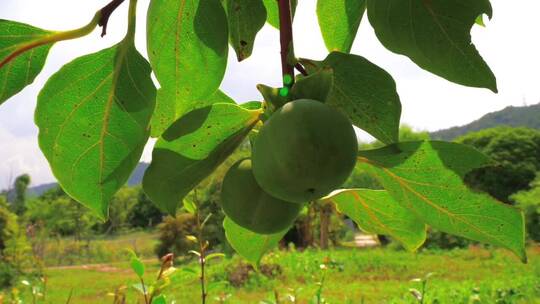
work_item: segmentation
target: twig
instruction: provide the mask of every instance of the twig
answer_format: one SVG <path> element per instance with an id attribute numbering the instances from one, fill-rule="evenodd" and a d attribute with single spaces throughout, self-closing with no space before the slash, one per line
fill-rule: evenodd
<path id="1" fill-rule="evenodd" d="M 199 260 L 201 271 L 200 279 L 201 289 L 201 303 L 204 304 L 206 303 L 207 293 L 206 289 L 205 274 L 205 255 L 206 245 L 202 239 L 203 235 L 203 226 L 206 222 L 206 218 L 202 225 L 201 223 L 200 216 L 200 206 L 198 203 L 197 210 L 197 219 L 198 237 L 200 252 Z"/>
<path id="2" fill-rule="evenodd" d="M 147 293 L 146 288 L 144 281 L 142 277 L 140 277 L 141 285 L 144 297 L 145 303 L 146 304 L 152 304 L 149 301 Z"/>
<path id="3" fill-rule="evenodd" d="M 301 63 L 297 63 L 296 62 L 295 67 L 303 76 L 308 76 L 308 74 L 304 67 Z"/>
<path id="4" fill-rule="evenodd" d="M 294 82 L 294 66 L 289 63 L 289 56 L 294 53 L 293 39 L 292 20 L 291 7 L 290 0 L 278 0 L 279 11 L 280 29 L 281 58 L 282 70 L 282 75 L 284 79 L 284 85 L 288 86 L 292 86 Z M 292 82 L 286 83 L 285 78 L 289 78 L 288 77 L 292 78 Z"/>
<path id="5" fill-rule="evenodd" d="M 106 34 L 107 27 L 109 19 L 112 14 L 125 0 L 112 0 L 112 1 L 101 9 L 101 15 L 98 24 L 102 28 L 102 32 L 101 37 L 104 37 Z"/>

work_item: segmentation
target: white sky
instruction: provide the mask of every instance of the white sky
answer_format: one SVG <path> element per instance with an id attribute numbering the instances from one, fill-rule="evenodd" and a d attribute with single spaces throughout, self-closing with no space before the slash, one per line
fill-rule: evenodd
<path id="1" fill-rule="evenodd" d="M 435 130 L 468 123 L 487 113 L 512 105 L 534 104 L 540 101 L 540 19 L 536 17 L 540 9 L 540 0 L 491 0 L 495 15 L 491 21 L 486 20 L 487 28 L 475 26 L 472 31 L 473 41 L 497 77 L 499 94 L 494 94 L 485 89 L 475 89 L 456 85 L 422 70 L 405 57 L 389 52 L 378 42 L 366 16 L 362 23 L 352 52 L 361 55 L 387 70 L 396 80 L 403 107 L 402 122 L 422 130 Z M 127 7 L 126 2 L 110 19 L 108 34 L 105 38 L 100 38 L 98 29 L 90 36 L 74 41 L 58 43 L 52 48 L 44 70 L 32 85 L 0 107 L 0 189 L 5 188 L 10 178 L 22 173 L 30 173 L 34 185 L 54 181 L 48 165 L 37 144 L 37 129 L 32 121 L 37 94 L 48 77 L 66 63 L 79 56 L 93 52 L 114 44 L 122 38 L 125 30 Z M 241 63 L 236 62 L 234 53 L 231 49 L 228 69 L 221 88 L 237 101 L 261 100 L 255 86 L 258 82 L 279 87 L 281 80 L 280 71 L 278 31 L 266 25 L 257 37 L 253 56 Z M 87 0 L 83 1 L 63 0 L 0 0 L 0 18 L 14 20 L 27 23 L 50 30 L 66 30 L 82 26 L 89 21 L 97 9 L 106 4 L 110 0 Z M 296 56 L 322 60 L 327 53 L 320 34 L 315 14 L 315 0 L 300 0 L 294 25 Z M 139 0 L 139 28 L 143 29 L 145 25 L 145 15 L 149 0 Z M 140 52 L 146 54 L 144 30 L 139 30 L 136 42 Z M 143 160 L 150 161 L 152 141 L 144 152 Z"/>

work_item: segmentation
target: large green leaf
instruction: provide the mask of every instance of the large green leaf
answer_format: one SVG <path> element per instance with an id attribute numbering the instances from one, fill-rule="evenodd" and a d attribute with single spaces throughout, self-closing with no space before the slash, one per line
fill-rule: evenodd
<path id="1" fill-rule="evenodd" d="M 369 20 L 378 38 L 385 47 L 391 51 L 407 56 L 419 66 L 450 81 L 467 86 L 487 88 L 497 93 L 496 79 L 491 70 L 481 57 L 475 47 L 471 42 L 470 30 L 479 15 L 486 14 L 491 17 L 492 9 L 489 0 L 428 0 L 397 1 L 393 0 L 368 0 L 367 8 Z"/>
<path id="2" fill-rule="evenodd" d="M 50 78 L 39 95 L 35 118 L 39 131 L 39 144 L 49 163 L 56 178 L 68 194 L 91 209 L 102 218 L 106 218 L 108 214 L 108 204 L 115 192 L 126 183 L 132 171 L 137 165 L 149 135 L 149 122 L 154 109 L 156 90 L 150 77 L 151 69 L 148 63 L 137 51 L 132 43 L 125 39 L 122 43 L 94 54 L 81 57 L 68 64 Z"/>
<path id="3" fill-rule="evenodd" d="M 278 29 L 279 29 L 280 22 L 279 19 L 279 15 L 278 0 L 263 0 L 263 2 L 266 8 L 267 14 L 267 22 L 272 26 Z M 291 0 L 291 7 L 293 16 L 293 18 L 295 13 L 298 2 L 297 0 Z"/>
<path id="4" fill-rule="evenodd" d="M 174 214 L 184 198 L 194 187 L 215 170 L 234 150 L 244 139 L 252 128 L 259 120 L 260 110 L 248 110 L 234 104 L 218 103 L 207 107 L 194 110 L 181 118 L 165 131 L 154 147 L 152 161 L 143 178 L 143 188 L 152 201 L 162 210 Z"/>
<path id="5" fill-rule="evenodd" d="M 174 103 L 161 102 L 156 104 L 156 109 L 151 122 L 152 128 L 151 132 L 151 136 L 155 137 L 159 137 L 177 118 L 177 114 Z M 195 109 L 201 108 L 217 103 L 234 103 L 236 102 L 223 92 L 221 90 L 217 90 L 216 92 L 209 96 L 203 99 L 196 102 L 191 103 L 190 108 L 188 112 Z M 159 100 L 162 94 L 164 90 L 158 90 L 157 95 L 157 100 Z"/>
<path id="6" fill-rule="evenodd" d="M 229 37 L 230 43 L 236 52 L 238 61 L 241 61 L 247 58 L 251 55 L 256 35 L 265 24 L 267 16 L 265 7 L 262 0 L 227 0 L 227 10 L 229 26 Z"/>
<path id="7" fill-rule="evenodd" d="M 366 0 L 317 0 L 317 13 L 319 24 L 324 40 L 326 46 L 329 51 L 339 51 L 349 53 L 350 51 L 366 8 Z"/>
<path id="8" fill-rule="evenodd" d="M 352 123 L 385 143 L 397 142 L 401 110 L 401 105 L 394 80 L 387 72 L 360 56 L 337 52 L 333 52 L 322 62 L 305 59 L 300 59 L 310 74 L 314 73 L 325 67 L 330 67 L 333 71 L 333 86 L 325 103 L 339 109 L 348 116 Z"/>
<path id="9" fill-rule="evenodd" d="M 261 260 L 265 253 L 277 246 L 279 242 L 287 232 L 287 230 L 274 234 L 266 235 L 257 234 L 238 225 L 227 217 L 224 220 L 223 225 L 225 232 L 228 241 L 238 254 L 251 263 L 254 267 L 258 267 Z"/>
<path id="10" fill-rule="evenodd" d="M 150 62 L 161 87 L 157 96 L 156 112 L 152 120 L 152 136 L 158 136 L 178 118 L 196 108 L 200 107 L 200 103 L 217 91 L 223 78 L 226 69 L 228 49 L 228 29 L 227 20 L 224 8 L 219 0 L 152 0 L 148 9 L 147 36 L 147 43 Z"/>
<path id="11" fill-rule="evenodd" d="M 411 251 L 418 249 L 424 242 L 426 238 L 426 228 L 424 223 L 420 221 L 411 211 L 405 208 L 395 201 L 387 191 L 363 189 L 346 189 L 335 191 L 322 200 L 334 202 L 339 210 L 354 220 L 360 228 L 368 232 L 378 234 L 389 235 L 398 241 L 407 249 Z"/>
<path id="12" fill-rule="evenodd" d="M 358 159 L 360 168 L 375 176 L 392 196 L 404 207 L 410 210 L 425 223 L 445 232 L 475 240 L 508 248 L 525 261 L 526 257 L 524 247 L 524 222 L 522 213 L 516 208 L 499 202 L 487 194 L 470 189 L 463 182 L 464 176 L 473 169 L 486 165 L 489 161 L 485 155 L 470 147 L 454 143 L 431 141 L 424 142 L 405 142 L 374 150 L 360 152 Z"/>
<path id="13" fill-rule="evenodd" d="M 29 25 L 12 21 L 0 19 L 0 104 L 19 92 L 28 85 L 32 83 L 44 66 L 46 58 L 52 45 L 46 44 L 32 49 L 32 46 L 53 33 Z M 18 52 L 26 49 L 30 50 L 19 55 L 15 58 L 10 58 Z M 7 62 L 8 58 L 11 61 Z"/>

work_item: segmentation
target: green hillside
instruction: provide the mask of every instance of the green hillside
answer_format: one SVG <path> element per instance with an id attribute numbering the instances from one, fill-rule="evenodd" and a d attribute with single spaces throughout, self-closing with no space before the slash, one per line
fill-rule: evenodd
<path id="1" fill-rule="evenodd" d="M 540 129 L 540 103 L 530 106 L 516 107 L 510 106 L 500 111 L 489 113 L 477 120 L 466 125 L 437 131 L 430 133 L 431 139 L 447 140 L 449 141 L 467 133 L 503 125 L 518 127 L 525 127 L 537 129 Z"/>

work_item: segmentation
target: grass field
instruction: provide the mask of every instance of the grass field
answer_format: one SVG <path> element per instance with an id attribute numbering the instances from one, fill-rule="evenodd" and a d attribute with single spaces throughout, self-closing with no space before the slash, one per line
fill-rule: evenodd
<path id="1" fill-rule="evenodd" d="M 215 297 L 229 298 L 224 303 L 258 303 L 266 299 L 274 299 L 274 292 L 278 293 L 281 303 L 293 303 L 287 300 L 287 294 L 297 294 L 297 303 L 307 303 L 315 295 L 324 272 L 325 281 L 322 287 L 322 295 L 328 303 L 418 303 L 410 292 L 410 288 L 421 290 L 421 283 L 410 281 L 432 272 L 436 273 L 429 279 L 426 288 L 425 303 L 503 303 L 540 303 L 540 248 L 535 247 L 528 250 L 530 260 L 528 264 L 521 264 L 519 260 L 504 250 L 489 250 L 477 248 L 449 251 L 424 251 L 415 254 L 387 249 L 360 250 L 356 249 L 339 249 L 327 251 L 310 250 L 305 252 L 287 251 L 278 251 L 266 256 L 263 265 L 274 265 L 273 277 L 247 270 L 238 257 L 227 258 L 210 263 L 208 274 L 212 284 L 208 303 L 220 303 Z M 107 294 L 122 286 L 130 286 L 138 281 L 126 262 L 110 264 L 54 267 L 46 269 L 47 281 L 46 303 L 64 303 L 73 289 L 72 303 L 112 303 L 113 298 Z M 166 293 L 169 300 L 174 300 L 178 303 L 200 303 L 200 292 L 197 275 L 182 270 Z M 146 281 L 151 282 L 159 267 L 158 260 L 149 260 L 147 264 Z M 128 303 L 144 303 L 137 297 L 133 288 L 127 287 Z M 197 269 L 197 264 L 187 263 L 176 267 Z M 323 263 L 329 266 L 326 270 L 320 270 Z M 242 285 L 237 288 L 230 284 Z"/>

